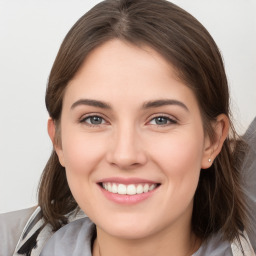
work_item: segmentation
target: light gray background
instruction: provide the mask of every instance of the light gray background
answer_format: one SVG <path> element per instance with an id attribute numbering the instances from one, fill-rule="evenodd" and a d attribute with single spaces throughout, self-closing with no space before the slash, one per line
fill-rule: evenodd
<path id="1" fill-rule="evenodd" d="M 36 204 L 36 195 L 39 178 L 51 151 L 51 144 L 47 134 L 46 127 L 48 117 L 44 104 L 44 97 L 47 80 L 51 67 L 61 42 L 68 31 L 78 18 L 99 1 L 74 0 L 70 1 L 60 0 L 0 0 L 0 212 L 4 212 L 28 207 Z M 256 114 L 256 17 L 256 0 L 175 0 L 174 2 L 194 15 L 210 32 L 219 46 L 223 55 L 232 95 L 232 107 L 239 132 L 243 133 Z"/>

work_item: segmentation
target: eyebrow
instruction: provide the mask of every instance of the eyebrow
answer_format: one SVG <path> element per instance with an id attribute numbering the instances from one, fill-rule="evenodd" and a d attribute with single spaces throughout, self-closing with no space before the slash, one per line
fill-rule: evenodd
<path id="1" fill-rule="evenodd" d="M 172 99 L 162 99 L 158 100 L 154 100 L 146 102 L 142 105 L 142 109 L 147 109 L 160 107 L 168 105 L 176 105 L 181 107 L 187 111 L 189 111 L 188 107 L 183 103 L 180 101 Z M 104 109 L 112 109 L 110 105 L 110 104 L 107 103 L 102 101 L 90 99 L 80 99 L 72 104 L 71 109 L 73 109 L 78 106 L 83 105 L 92 106 Z"/>
<path id="2" fill-rule="evenodd" d="M 159 100 L 149 101 L 144 103 L 142 108 L 145 109 L 160 107 L 168 105 L 176 105 L 181 107 L 187 111 L 189 111 L 188 107 L 183 103 L 180 101 L 172 99 L 161 99 Z"/>
<path id="3" fill-rule="evenodd" d="M 81 105 L 85 105 L 92 106 L 104 109 L 111 109 L 111 106 L 107 103 L 101 101 L 90 99 L 81 99 L 77 101 L 72 104 L 71 109 L 73 109 L 78 106 Z"/>

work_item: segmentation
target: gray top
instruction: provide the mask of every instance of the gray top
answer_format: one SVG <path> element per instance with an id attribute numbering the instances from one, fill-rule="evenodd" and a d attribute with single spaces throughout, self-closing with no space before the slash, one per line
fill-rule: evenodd
<path id="1" fill-rule="evenodd" d="M 244 187 L 246 194 L 246 198 L 248 202 L 250 209 L 251 217 L 250 230 L 248 230 L 248 234 L 252 243 L 255 252 L 256 250 L 256 118 L 255 118 L 252 123 L 251 123 L 244 136 L 243 136 L 246 142 L 248 143 L 249 149 L 246 155 L 243 163 L 242 172 L 244 183 Z"/>
<path id="2" fill-rule="evenodd" d="M 88 217 L 86 217 L 75 221 L 63 227 L 54 234 L 51 238 L 46 244 L 40 256 L 60 256 L 58 255 L 67 256 L 74 256 L 81 255 L 82 251 L 84 256 L 91 256 L 91 233 L 94 224 L 90 221 Z M 229 242 L 221 241 L 221 235 L 217 234 L 204 243 L 197 252 L 192 255 L 195 256 L 232 256 L 231 246 Z"/>
<path id="3" fill-rule="evenodd" d="M 26 244 L 29 240 L 35 234 L 38 227 L 42 226 L 40 207 L 13 212 L 9 214 L 4 214 L 0 215 L 0 235 L 1 241 L 0 256 L 16 256 L 20 255 L 37 256 L 78 256 L 82 254 L 85 256 L 91 256 L 91 249 L 92 231 L 95 226 L 87 216 L 81 211 L 77 213 L 73 212 L 69 216 L 70 223 L 66 225 L 54 233 L 49 226 L 46 226 L 42 229 L 37 238 L 37 242 L 34 247 L 24 253 L 24 248 L 27 248 Z M 234 249 L 230 243 L 221 239 L 221 234 L 219 233 L 211 237 L 206 241 L 202 245 L 197 252 L 191 256 L 242 256 L 239 248 L 237 254 L 234 253 Z M 247 256 L 255 256 L 255 255 L 246 242 L 243 246 Z"/>
<path id="4" fill-rule="evenodd" d="M 0 245 L 1 243 L 0 250 L 0 256 L 8 256 L 13 255 L 16 246 L 23 230 L 28 220 L 32 214 L 34 212 L 36 207 L 32 208 L 3 214 L 0 214 Z"/>

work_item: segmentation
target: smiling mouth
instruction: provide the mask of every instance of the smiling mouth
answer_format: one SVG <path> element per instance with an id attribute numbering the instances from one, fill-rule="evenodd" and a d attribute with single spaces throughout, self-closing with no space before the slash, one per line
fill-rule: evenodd
<path id="1" fill-rule="evenodd" d="M 152 191 L 157 188 L 157 187 L 161 185 L 157 183 L 151 184 L 153 183 L 149 183 L 131 184 L 127 184 L 129 185 L 115 183 L 107 182 L 103 182 L 98 184 L 107 191 L 114 194 L 125 195 L 133 195 L 146 193 Z"/>

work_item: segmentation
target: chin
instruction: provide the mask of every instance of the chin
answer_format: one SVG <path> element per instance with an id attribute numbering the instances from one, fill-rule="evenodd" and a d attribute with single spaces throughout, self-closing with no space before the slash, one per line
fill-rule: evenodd
<path id="1" fill-rule="evenodd" d="M 153 235 L 153 234 L 158 232 L 157 227 L 153 227 L 151 223 L 153 222 L 143 223 L 140 221 L 131 222 L 127 221 L 119 223 L 116 220 L 113 225 L 113 222 L 108 225 L 104 224 L 101 229 L 106 233 L 114 237 L 117 237 L 123 239 L 142 239 L 149 236 Z"/>
<path id="2" fill-rule="evenodd" d="M 135 240 L 142 239 L 146 237 L 150 236 L 152 231 L 148 231 L 143 229 L 137 229 L 139 228 L 133 229 L 135 228 L 131 227 L 127 230 L 128 229 L 124 230 L 123 228 L 121 229 L 113 229 L 108 233 L 111 235 L 115 237 L 117 237 L 121 239 L 131 240 Z"/>

